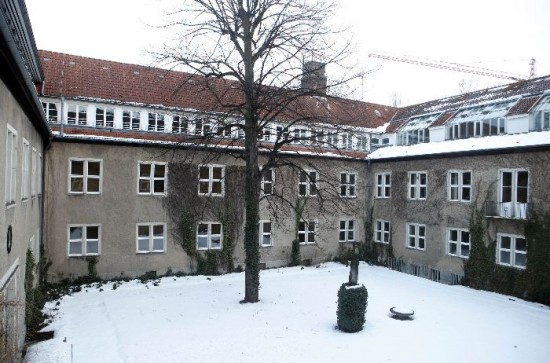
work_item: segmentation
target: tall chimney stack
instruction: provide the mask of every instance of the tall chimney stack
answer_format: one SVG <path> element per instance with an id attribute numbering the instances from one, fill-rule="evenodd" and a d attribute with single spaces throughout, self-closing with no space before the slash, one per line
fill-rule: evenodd
<path id="1" fill-rule="evenodd" d="M 327 79 L 325 73 L 325 64 L 321 62 L 313 61 L 309 61 L 304 63 L 303 68 L 303 73 L 301 81 L 301 88 L 305 90 L 326 94 L 327 86 Z"/>

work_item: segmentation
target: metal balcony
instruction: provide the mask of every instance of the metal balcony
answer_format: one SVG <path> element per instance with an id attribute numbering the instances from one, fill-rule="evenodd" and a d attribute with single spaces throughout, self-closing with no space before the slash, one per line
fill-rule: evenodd
<path id="1" fill-rule="evenodd" d="M 490 201 L 486 203 L 485 210 L 485 215 L 488 217 L 492 217 L 512 219 L 526 219 L 529 217 L 529 213 L 533 208 L 532 203 L 498 202 Z"/>

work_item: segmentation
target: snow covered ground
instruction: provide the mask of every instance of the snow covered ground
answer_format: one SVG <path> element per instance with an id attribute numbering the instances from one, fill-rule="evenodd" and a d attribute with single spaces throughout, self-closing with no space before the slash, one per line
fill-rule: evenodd
<path id="1" fill-rule="evenodd" d="M 199 276 L 162 279 L 158 286 L 131 281 L 113 290 L 111 284 L 103 285 L 103 291 L 93 287 L 63 298 L 54 321 L 46 330 L 55 330 L 55 338 L 30 347 L 26 357 L 27 363 L 58 362 L 343 362 L 350 358 L 365 362 L 549 362 L 550 355 L 550 307 L 492 293 L 473 290 L 459 286 L 448 286 L 378 267 L 361 264 L 359 279 L 368 288 L 369 298 L 364 330 L 353 335 L 336 330 L 336 295 L 340 284 L 347 281 L 349 269 L 340 264 L 328 263 L 318 267 L 290 268 L 262 271 L 261 277 L 260 304 L 239 304 L 244 292 L 244 273 L 211 277 Z M 415 309 L 414 321 L 400 321 L 389 318 L 389 309 L 393 306 Z"/>

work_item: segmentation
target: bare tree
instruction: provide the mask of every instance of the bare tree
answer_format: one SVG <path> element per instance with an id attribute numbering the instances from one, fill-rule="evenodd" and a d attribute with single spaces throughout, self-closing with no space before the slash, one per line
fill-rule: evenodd
<path id="1" fill-rule="evenodd" d="M 347 105 L 345 100 L 333 98 L 327 94 L 327 89 L 334 90 L 345 81 L 359 75 L 345 75 L 338 81 L 328 84 L 324 75 L 325 65 L 341 64 L 349 50 L 349 43 L 341 41 L 324 23 L 333 10 L 334 4 L 319 1 L 297 0 L 189 0 L 184 2 L 182 9 L 173 14 L 175 20 L 171 25 L 180 32 L 178 45 L 167 46 L 158 54 L 159 60 L 192 71 L 191 81 L 197 82 L 196 75 L 202 76 L 202 86 L 212 94 L 217 103 L 218 116 L 217 125 L 200 135 L 205 144 L 225 147 L 226 153 L 242 158 L 246 164 L 245 181 L 245 228 L 244 239 L 246 260 L 245 295 L 243 302 L 257 302 L 259 298 L 259 261 L 258 226 L 262 176 L 281 166 L 301 167 L 281 155 L 292 146 L 299 145 L 314 153 L 319 153 L 321 145 L 332 145 L 341 128 L 315 127 L 306 134 L 293 128 L 299 124 L 340 126 L 344 117 L 348 123 L 364 111 Z M 244 134 L 244 142 L 239 138 L 229 140 L 217 137 L 225 131 Z M 275 141 L 265 142 L 265 135 L 276 135 Z M 265 155 L 266 161 L 260 169 L 259 155 Z M 276 129 L 272 121 L 282 122 Z M 305 65 L 303 60 L 315 60 Z"/>

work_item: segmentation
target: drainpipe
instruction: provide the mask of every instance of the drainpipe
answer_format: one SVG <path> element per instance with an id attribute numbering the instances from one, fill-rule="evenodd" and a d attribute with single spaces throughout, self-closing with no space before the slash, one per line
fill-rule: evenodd
<path id="1" fill-rule="evenodd" d="M 60 136 L 63 136 L 63 125 L 65 120 L 64 113 L 64 108 L 65 100 L 63 96 L 61 96 L 60 114 Z"/>

